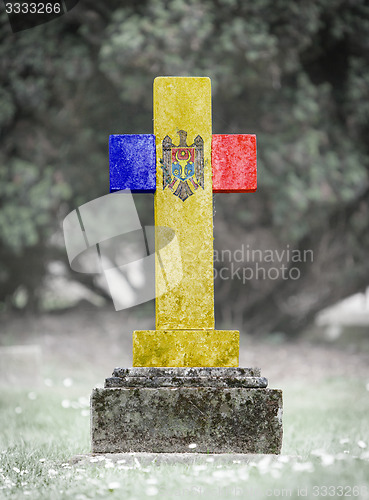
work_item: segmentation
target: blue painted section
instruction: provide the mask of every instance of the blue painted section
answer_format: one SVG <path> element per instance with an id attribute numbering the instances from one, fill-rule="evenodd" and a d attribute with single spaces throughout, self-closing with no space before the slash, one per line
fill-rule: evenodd
<path id="1" fill-rule="evenodd" d="M 155 192 L 156 188 L 156 157 L 155 136 L 152 134 L 128 134 L 126 135 L 110 135 L 109 140 L 110 192 L 112 192 L 124 189 L 129 189 L 133 192 Z"/>

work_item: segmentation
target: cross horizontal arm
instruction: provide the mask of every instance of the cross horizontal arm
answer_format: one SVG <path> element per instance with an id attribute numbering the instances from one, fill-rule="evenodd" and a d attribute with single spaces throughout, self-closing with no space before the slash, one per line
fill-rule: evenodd
<path id="1" fill-rule="evenodd" d="M 212 153 L 211 157 L 213 177 L 213 192 L 217 193 L 244 192 L 254 192 L 257 188 L 257 166 L 256 143 L 256 136 L 251 134 L 236 134 L 232 135 L 212 135 Z"/>
<path id="2" fill-rule="evenodd" d="M 133 192 L 149 192 L 154 193 L 156 189 L 156 155 L 155 136 L 152 134 L 127 134 L 123 135 L 110 135 L 109 140 L 110 188 L 110 192 L 126 189 L 130 189 Z"/>
<path id="3" fill-rule="evenodd" d="M 154 193 L 156 189 L 156 158 L 155 135 L 151 134 L 128 134 L 124 135 L 111 135 L 109 139 L 110 185 L 111 192 L 125 189 L 129 189 L 133 192 L 141 192 Z M 256 136 L 251 134 L 236 134 L 232 135 L 212 135 L 212 150 L 211 157 L 213 177 L 213 192 L 218 193 L 241 192 L 255 192 L 257 187 Z"/>

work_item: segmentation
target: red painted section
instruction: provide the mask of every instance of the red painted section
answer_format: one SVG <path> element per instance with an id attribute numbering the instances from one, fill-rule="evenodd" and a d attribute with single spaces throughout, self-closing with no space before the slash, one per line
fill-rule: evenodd
<path id="1" fill-rule="evenodd" d="M 194 148 L 172 148 L 172 162 L 185 161 L 194 162 L 195 150 Z"/>
<path id="2" fill-rule="evenodd" d="M 213 192 L 217 193 L 238 192 L 254 192 L 257 188 L 257 166 L 256 143 L 256 136 L 251 134 L 236 134 L 232 135 L 212 135 L 212 161 L 213 183 Z"/>

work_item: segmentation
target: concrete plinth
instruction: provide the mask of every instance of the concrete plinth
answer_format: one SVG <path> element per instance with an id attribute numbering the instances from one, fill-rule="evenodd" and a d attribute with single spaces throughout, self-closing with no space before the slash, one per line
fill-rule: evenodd
<path id="1" fill-rule="evenodd" d="M 282 442 L 282 390 L 266 389 L 267 381 L 257 369 L 233 368 L 132 368 L 134 369 L 115 369 L 112 377 L 106 380 L 105 388 L 94 390 L 91 397 L 91 422 L 92 452 L 97 453 L 139 452 L 168 453 L 187 453 L 192 450 L 198 453 L 280 453 Z"/>

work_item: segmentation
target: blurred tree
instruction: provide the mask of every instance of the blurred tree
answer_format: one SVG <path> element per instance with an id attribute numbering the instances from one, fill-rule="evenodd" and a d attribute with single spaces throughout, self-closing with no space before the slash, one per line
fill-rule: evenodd
<path id="1" fill-rule="evenodd" d="M 242 279 L 242 268 L 255 269 L 256 263 L 245 260 L 236 263 L 241 269 L 241 278 L 216 281 L 217 321 L 242 326 L 249 332 L 278 331 L 293 333 L 306 326 L 319 309 L 365 287 L 369 283 L 368 246 L 369 147 L 367 142 L 369 118 L 369 8 L 364 0 L 310 0 L 299 4 L 288 0 L 248 2 L 241 0 L 188 0 L 106 1 L 103 5 L 87 0 L 59 20 L 12 36 L 3 15 L 1 24 L 0 119 L 1 135 L 0 300 L 5 301 L 22 284 L 33 299 L 28 303 L 36 307 L 38 291 L 50 260 L 65 258 L 53 240 L 58 221 L 73 207 L 108 192 L 107 141 L 109 133 L 151 133 L 152 81 L 156 75 L 207 75 L 213 79 L 213 133 L 256 133 L 258 137 L 259 190 L 255 195 L 216 196 L 215 241 L 216 249 L 309 250 L 314 251 L 314 262 L 281 262 L 300 271 L 300 279 Z M 217 270 L 232 264 L 225 259 L 216 261 Z M 281 263 L 261 263 L 261 267 L 280 267 Z"/>

